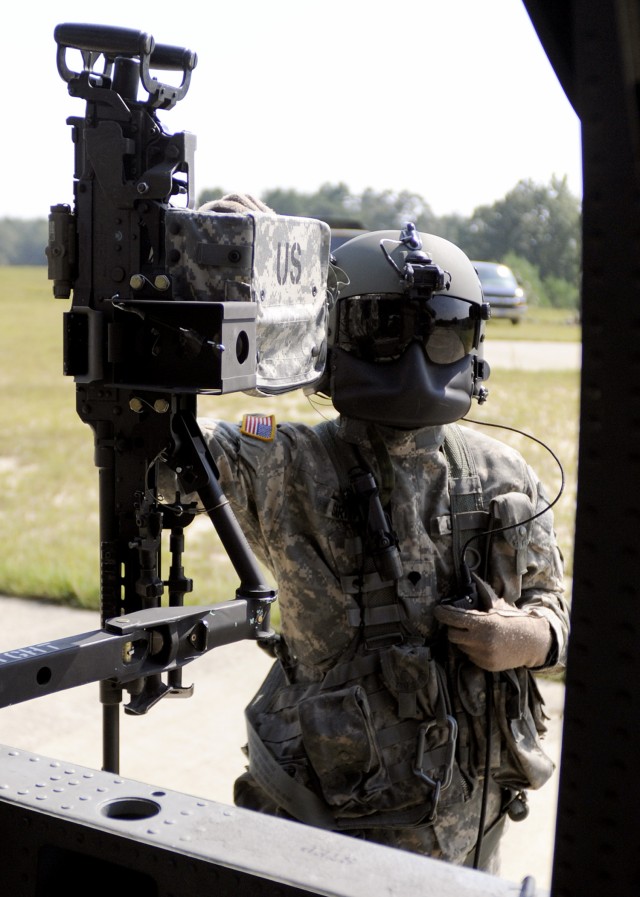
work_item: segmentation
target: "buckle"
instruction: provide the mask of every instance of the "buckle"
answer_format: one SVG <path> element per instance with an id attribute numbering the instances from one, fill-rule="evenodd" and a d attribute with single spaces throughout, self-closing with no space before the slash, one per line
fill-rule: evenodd
<path id="1" fill-rule="evenodd" d="M 416 755 L 413 772 L 434 790 L 432 809 L 428 822 L 433 822 L 436 816 L 436 811 L 441 791 L 447 789 L 451 783 L 453 774 L 453 765 L 458 728 L 456 720 L 448 714 L 444 724 L 435 720 L 422 724 L 418 730 Z M 427 748 L 427 737 L 432 730 L 442 728 L 445 724 L 448 734 L 446 742 L 431 749 Z M 425 764 L 429 768 L 442 768 L 443 774 L 440 778 L 433 778 L 424 771 Z M 444 758 L 435 759 L 431 754 L 436 752 L 440 755 L 444 750 Z"/>
<path id="2" fill-rule="evenodd" d="M 365 627 L 364 644 L 364 648 L 367 653 L 379 651 L 398 645 L 404 644 L 406 640 L 403 634 L 397 631 L 375 635 L 367 634 Z"/>

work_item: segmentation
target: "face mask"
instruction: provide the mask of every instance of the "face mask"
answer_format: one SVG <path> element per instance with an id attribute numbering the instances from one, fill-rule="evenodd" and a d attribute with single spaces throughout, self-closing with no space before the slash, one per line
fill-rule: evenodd
<path id="1" fill-rule="evenodd" d="M 475 369 L 475 356 L 467 354 L 452 363 L 440 364 L 429 361 L 422 344 L 413 340 L 399 358 L 385 362 L 369 362 L 335 346 L 331 353 L 331 393 L 334 406 L 341 413 L 351 417 L 404 429 L 415 429 L 425 426 L 438 426 L 459 420 L 468 412 L 476 386 Z M 484 378 L 488 378 L 488 368 L 485 364 Z"/>

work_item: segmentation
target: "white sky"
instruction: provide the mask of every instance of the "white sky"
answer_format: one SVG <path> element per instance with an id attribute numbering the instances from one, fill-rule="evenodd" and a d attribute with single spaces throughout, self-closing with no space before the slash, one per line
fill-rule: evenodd
<path id="1" fill-rule="evenodd" d="M 197 134 L 195 193 L 214 186 L 257 194 L 278 187 L 314 192 L 323 183 L 344 182 L 356 194 L 367 188 L 416 191 L 438 215 L 456 212 L 469 216 L 475 207 L 500 199 L 524 177 L 546 185 L 553 175 L 566 176 L 573 194 L 582 196 L 580 124 L 560 86 L 520 0 L 418 0 L 397 4 L 375 0 L 244 0 L 195 3 L 158 0 L 148 3 L 119 0 L 90 4 L 83 0 L 24 0 L 5 9 L 0 37 L 0 68 L 3 86 L 0 217 L 46 217 L 52 203 L 72 202 L 73 152 L 66 117 L 84 115 L 84 102 L 70 98 L 56 68 L 55 25 L 64 22 L 100 23 L 148 31 L 159 43 L 186 46 L 199 54 L 187 97 L 159 118 L 169 133 L 186 130 Z"/>

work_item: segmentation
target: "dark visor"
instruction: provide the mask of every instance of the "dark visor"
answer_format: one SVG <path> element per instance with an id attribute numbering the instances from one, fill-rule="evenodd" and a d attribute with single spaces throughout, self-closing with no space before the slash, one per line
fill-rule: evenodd
<path id="1" fill-rule="evenodd" d="M 337 345 L 364 360 L 379 361 L 397 359 L 414 340 L 422 342 L 427 356 L 434 364 L 449 364 L 465 357 L 478 345 L 482 310 L 478 304 L 445 295 L 434 295 L 429 300 L 409 299 L 401 295 L 370 295 L 349 297 L 339 301 Z"/>

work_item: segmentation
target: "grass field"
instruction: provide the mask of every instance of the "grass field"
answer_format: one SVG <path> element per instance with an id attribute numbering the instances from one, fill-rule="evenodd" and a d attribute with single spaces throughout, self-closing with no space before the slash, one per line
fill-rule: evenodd
<path id="1" fill-rule="evenodd" d="M 62 373 L 62 315 L 70 303 L 53 299 L 45 268 L 0 267 L 0 410 L 3 426 L 0 432 L 0 594 L 43 597 L 80 606 L 99 606 L 99 573 L 98 482 L 93 460 L 93 433 L 75 413 L 75 384 Z M 522 429 L 548 444 L 563 463 L 566 481 L 564 493 L 554 511 L 559 540 L 571 575 L 576 488 L 579 372 L 492 372 L 489 403 L 472 409 L 471 418 Z M 196 581 L 192 601 L 206 604 L 233 598 L 238 582 L 213 529 L 199 526 L 186 530 L 186 573 Z M 244 411 L 275 412 L 279 420 L 292 419 L 314 422 L 332 411 L 296 392 L 274 399 L 257 399 L 242 394 L 199 398 L 198 413 L 236 421 Z M 578 326 L 566 323 L 567 314 L 532 312 L 528 321 L 516 326 L 504 321 L 490 321 L 487 339 L 580 339 Z M 517 447 L 540 473 L 551 498 L 557 493 L 561 478 L 555 459 L 537 443 L 505 430 L 497 430 L 491 434 Z"/>
<path id="2" fill-rule="evenodd" d="M 547 308 L 530 308 L 527 317 L 515 325 L 508 320 L 502 319 L 490 319 L 487 324 L 487 338 L 515 341 L 519 340 L 577 342 L 581 340 L 581 329 L 576 320 L 575 314 L 562 310 Z"/>

